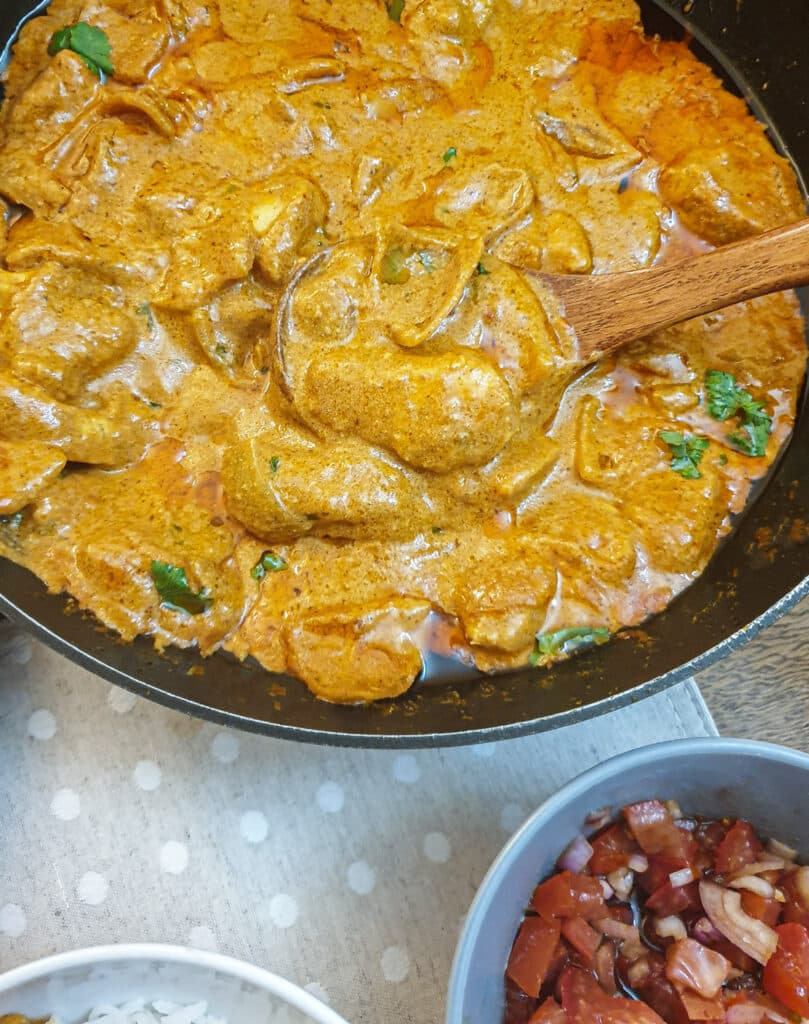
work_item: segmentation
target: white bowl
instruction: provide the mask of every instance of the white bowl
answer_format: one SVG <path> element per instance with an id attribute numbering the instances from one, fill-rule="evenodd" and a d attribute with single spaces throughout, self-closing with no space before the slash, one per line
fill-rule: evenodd
<path id="1" fill-rule="evenodd" d="M 341 1017 L 313 996 L 288 981 L 262 969 L 225 956 L 178 946 L 151 944 L 128 944 L 93 947 L 48 957 L 0 975 L 0 1015 L 17 1012 L 34 1019 L 55 1015 L 64 1024 L 84 1021 L 91 1008 L 102 1003 L 118 1005 L 137 998 L 168 1000 L 185 1006 L 205 999 L 210 1016 L 225 1017 L 230 1024 L 347 1024 Z"/>

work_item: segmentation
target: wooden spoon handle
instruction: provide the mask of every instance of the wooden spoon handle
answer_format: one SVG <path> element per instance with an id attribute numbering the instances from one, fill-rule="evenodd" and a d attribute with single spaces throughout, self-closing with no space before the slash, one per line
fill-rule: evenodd
<path id="1" fill-rule="evenodd" d="M 562 302 L 566 319 L 577 335 L 580 359 L 588 363 L 627 343 L 683 321 L 745 300 L 809 283 L 809 218 L 674 264 L 635 272 L 589 276 L 542 275 Z"/>

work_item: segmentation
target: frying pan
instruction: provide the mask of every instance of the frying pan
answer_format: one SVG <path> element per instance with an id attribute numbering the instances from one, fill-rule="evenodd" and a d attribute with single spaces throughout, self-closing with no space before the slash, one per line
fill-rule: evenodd
<path id="1" fill-rule="evenodd" d="M 343 707 L 319 702 L 295 678 L 267 674 L 256 665 L 221 653 L 205 660 L 192 651 L 173 650 L 158 656 L 147 638 L 125 645 L 88 615 L 72 612 L 66 598 L 49 594 L 31 574 L 0 558 L 0 609 L 70 659 L 110 681 L 175 709 L 245 729 L 308 742 L 399 747 L 488 741 L 567 725 L 620 707 L 665 688 L 718 660 L 791 607 L 809 588 L 809 413 L 804 399 L 791 443 L 752 508 L 700 577 L 672 606 L 640 629 L 548 670 L 522 670 L 496 676 L 436 674 L 434 681 L 419 683 L 404 697 L 370 706 Z M 809 33 L 809 5 L 803 0 L 687 0 L 688 15 L 661 0 L 643 0 L 646 30 L 681 39 L 686 23 L 701 57 L 714 65 L 733 89 L 745 95 L 771 130 L 774 142 L 809 174 L 809 60 L 803 52 Z M 30 0 L 1 0 L 0 41 L 11 37 L 19 21 L 34 7 Z"/>

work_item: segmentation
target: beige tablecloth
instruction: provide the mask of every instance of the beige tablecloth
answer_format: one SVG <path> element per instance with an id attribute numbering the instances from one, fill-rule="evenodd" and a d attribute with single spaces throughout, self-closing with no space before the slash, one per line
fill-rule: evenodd
<path id="1" fill-rule="evenodd" d="M 548 734 L 482 746 L 409 752 L 319 748 L 231 732 L 149 704 L 92 676 L 6 626 L 0 634 L 0 823 L 0 967 L 7 968 L 52 952 L 103 942 L 163 941 L 214 948 L 272 969 L 320 995 L 355 1024 L 436 1024 L 441 1020 L 450 962 L 463 916 L 487 867 L 508 836 L 542 799 L 579 771 L 622 750 L 657 740 L 714 733 L 714 726 L 692 682 L 606 717 Z"/>

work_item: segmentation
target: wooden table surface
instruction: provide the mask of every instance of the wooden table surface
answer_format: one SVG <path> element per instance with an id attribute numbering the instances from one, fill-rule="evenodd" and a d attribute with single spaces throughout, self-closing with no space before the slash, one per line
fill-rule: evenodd
<path id="1" fill-rule="evenodd" d="M 735 653 L 695 677 L 722 735 L 773 741 L 809 751 L 809 644 L 805 641 L 809 633 L 809 597 Z"/>

